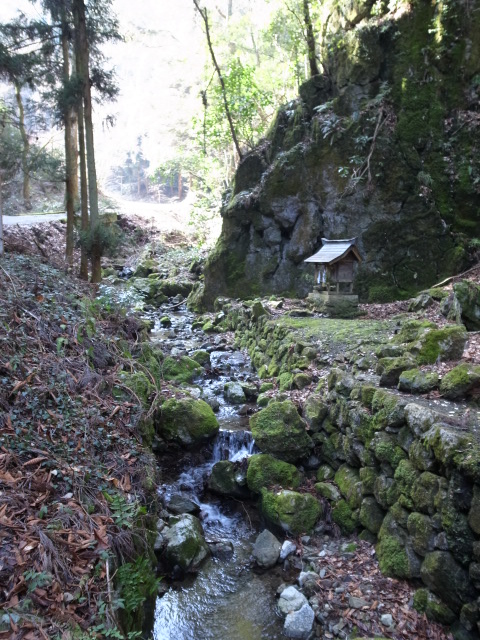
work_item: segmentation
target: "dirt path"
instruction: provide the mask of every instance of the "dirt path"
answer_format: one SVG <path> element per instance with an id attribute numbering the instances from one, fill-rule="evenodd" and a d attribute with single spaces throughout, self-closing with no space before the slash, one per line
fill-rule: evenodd
<path id="1" fill-rule="evenodd" d="M 41 223 L 48 222 L 59 221 L 67 215 L 64 213 L 59 213 L 57 214 L 27 214 L 16 216 L 9 216 L 5 215 L 3 218 L 3 222 L 4 226 L 11 226 L 17 224 L 21 226 L 30 226 Z"/>

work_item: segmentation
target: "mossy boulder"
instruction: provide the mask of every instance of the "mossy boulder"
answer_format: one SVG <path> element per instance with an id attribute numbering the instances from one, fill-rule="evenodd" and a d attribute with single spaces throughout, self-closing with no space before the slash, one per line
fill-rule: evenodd
<path id="1" fill-rule="evenodd" d="M 463 322 L 469 331 L 476 331 L 480 330 L 480 287 L 476 284 L 467 280 L 463 280 L 453 285 L 453 292 L 456 304 L 452 304 L 450 308 L 459 309 L 460 315 L 459 320 L 455 317 L 451 319 Z"/>
<path id="2" fill-rule="evenodd" d="M 414 393 L 421 394 L 430 392 L 438 386 L 439 382 L 439 378 L 438 373 L 434 372 L 424 371 L 417 368 L 416 368 L 401 372 L 399 377 L 398 386 L 399 390 L 409 393 Z"/>
<path id="3" fill-rule="evenodd" d="M 416 512 L 414 512 L 409 515 L 407 523 L 407 528 L 410 535 L 410 538 L 414 551 L 421 556 L 425 556 L 428 552 L 433 551 L 434 545 L 435 533 L 436 533 L 431 519 L 429 516 Z"/>
<path id="4" fill-rule="evenodd" d="M 396 469 L 401 460 L 405 459 L 408 456 L 398 444 L 398 440 L 396 436 L 390 433 L 384 432 L 377 432 L 374 437 L 371 443 L 371 447 L 377 459 L 381 462 L 388 462 L 393 469 Z"/>
<path id="5" fill-rule="evenodd" d="M 173 398 L 165 401 L 155 419 L 155 424 L 158 434 L 167 441 L 186 446 L 193 446 L 204 442 L 212 438 L 218 433 L 219 427 L 218 422 L 212 409 L 205 401 L 191 398 L 177 399 Z"/>
<path id="6" fill-rule="evenodd" d="M 338 502 L 342 497 L 340 492 L 338 488 L 334 484 L 323 482 L 319 482 L 315 484 L 315 488 L 317 492 L 328 500 L 332 502 Z"/>
<path id="7" fill-rule="evenodd" d="M 415 509 L 428 514 L 433 515 L 440 504 L 436 497 L 441 496 L 446 494 L 447 486 L 447 480 L 441 476 L 436 475 L 428 471 L 426 471 L 419 476 L 414 485 L 411 492 L 411 496 Z"/>
<path id="8" fill-rule="evenodd" d="M 297 468 L 293 465 L 278 459 L 269 454 L 255 454 L 248 459 L 247 481 L 249 490 L 259 494 L 263 488 L 269 489 L 277 485 L 285 489 L 297 489 L 300 483 L 301 477 Z"/>
<path id="9" fill-rule="evenodd" d="M 164 534 L 167 544 L 165 552 L 165 558 L 167 566 L 171 569 L 177 566 L 184 571 L 194 571 L 209 554 L 209 549 L 204 539 L 202 526 L 198 518 L 190 514 L 182 514 L 182 515 L 169 518 L 169 525 Z"/>
<path id="10" fill-rule="evenodd" d="M 267 406 L 272 399 L 272 395 L 265 393 L 261 393 L 257 398 L 257 405 L 263 408 Z"/>
<path id="11" fill-rule="evenodd" d="M 120 387 L 116 387 L 114 390 L 115 395 L 122 395 L 126 391 L 130 391 L 137 396 L 144 406 L 148 406 L 150 397 L 154 390 L 152 382 L 143 371 L 127 372 L 125 371 L 120 373 L 119 377 L 124 388 Z"/>
<path id="12" fill-rule="evenodd" d="M 469 584 L 468 573 L 457 563 L 449 552 L 436 550 L 426 555 L 421 568 L 421 575 L 423 582 L 449 606 L 456 614 L 460 610 L 462 603 L 469 599 L 471 595 L 471 587 Z"/>
<path id="13" fill-rule="evenodd" d="M 242 385 L 236 381 L 232 381 L 228 382 L 224 385 L 224 396 L 226 400 L 230 403 L 235 405 L 242 404 L 246 403 L 246 397 Z"/>
<path id="14" fill-rule="evenodd" d="M 294 462 L 308 455 L 313 446 L 313 442 L 306 432 L 306 425 L 299 415 L 296 407 L 291 401 L 287 400 L 283 402 L 273 402 L 250 418 L 250 427 L 256 443 L 262 452 L 269 453 L 287 462 Z"/>
<path id="15" fill-rule="evenodd" d="M 419 364 L 432 364 L 439 361 L 459 360 L 462 356 L 468 336 L 464 327 L 456 325 L 449 325 L 440 329 L 433 329 L 426 332 L 420 337 L 415 345 L 412 345 L 412 349 L 416 355 L 416 358 Z"/>
<path id="16" fill-rule="evenodd" d="M 145 301 L 157 305 L 161 304 L 169 299 L 167 297 L 162 291 L 161 286 L 162 281 L 158 278 L 135 278 L 130 281 L 129 285 L 144 295 Z"/>
<path id="17" fill-rule="evenodd" d="M 456 617 L 452 610 L 428 589 L 422 588 L 416 591 L 414 596 L 413 605 L 414 608 L 421 613 L 425 613 L 428 618 L 444 625 L 450 625 L 455 621 Z"/>
<path id="18" fill-rule="evenodd" d="M 399 536 L 388 530 L 388 526 L 384 520 L 378 536 L 380 540 L 376 546 L 376 552 L 380 568 L 383 573 L 389 576 L 400 578 L 410 578 L 419 577 L 420 565 L 420 560 L 413 550 L 406 546 L 404 540 Z"/>
<path id="19" fill-rule="evenodd" d="M 337 524 L 343 534 L 348 535 L 353 533 L 358 525 L 358 517 L 345 500 L 339 500 L 332 510 L 331 516 L 333 521 Z"/>
<path id="20" fill-rule="evenodd" d="M 333 479 L 335 475 L 335 471 L 330 466 L 326 464 L 322 464 L 317 471 L 317 475 L 316 476 L 318 481 L 320 482 L 324 482 L 324 481 Z"/>
<path id="21" fill-rule="evenodd" d="M 227 460 L 216 462 L 212 469 L 210 477 L 208 481 L 208 488 L 215 493 L 240 499 L 248 498 L 250 494 L 247 487 L 247 480 L 245 471 L 241 463 L 237 463 Z"/>
<path id="22" fill-rule="evenodd" d="M 385 516 L 385 512 L 379 505 L 373 496 L 369 496 L 364 498 L 361 504 L 359 515 L 359 520 L 363 527 L 375 535 L 379 532 Z"/>
<path id="23" fill-rule="evenodd" d="M 465 397 L 480 387 L 480 366 L 465 363 L 456 366 L 443 377 L 440 386 L 440 393 L 445 397 L 449 399 L 457 399 Z"/>
<path id="24" fill-rule="evenodd" d="M 308 396 L 303 408 L 303 416 L 311 431 L 315 432 L 319 430 L 328 413 L 328 408 L 321 396 L 313 394 Z"/>
<path id="25" fill-rule="evenodd" d="M 376 369 L 377 375 L 380 375 L 380 386 L 396 386 L 402 373 L 412 368 L 415 364 L 415 358 L 408 354 L 403 356 L 394 358 L 383 358 L 379 360 Z"/>
<path id="26" fill-rule="evenodd" d="M 303 533 L 310 533 L 318 520 L 322 513 L 322 508 L 319 502 L 310 494 L 301 494 L 297 492 L 288 490 L 282 490 L 275 493 L 262 489 L 261 507 L 263 515 L 271 522 L 291 534 L 296 535 Z"/>
<path id="27" fill-rule="evenodd" d="M 210 366 L 210 355 L 207 351 L 201 350 L 197 350 L 191 354 L 191 358 L 201 366 L 206 367 Z"/>
<path id="28" fill-rule="evenodd" d="M 341 493 L 344 497 L 352 509 L 359 508 L 363 497 L 362 490 L 362 485 L 359 476 L 358 470 L 343 464 L 337 471 L 335 475 L 335 482 L 339 488 Z"/>
<path id="29" fill-rule="evenodd" d="M 287 391 L 292 389 L 293 385 L 294 376 L 290 373 L 286 372 L 285 373 L 281 373 L 278 378 L 278 386 L 281 392 L 282 391 Z"/>
<path id="30" fill-rule="evenodd" d="M 311 376 L 307 374 L 303 373 L 299 373 L 294 376 L 293 381 L 293 387 L 300 390 L 304 389 L 306 387 L 311 384 L 312 380 Z"/>
<path id="31" fill-rule="evenodd" d="M 202 366 L 197 362 L 187 356 L 174 357 L 169 356 L 164 359 L 162 368 L 163 378 L 166 380 L 174 381 L 178 383 L 191 383 L 195 377 L 201 374 L 203 370 Z"/>

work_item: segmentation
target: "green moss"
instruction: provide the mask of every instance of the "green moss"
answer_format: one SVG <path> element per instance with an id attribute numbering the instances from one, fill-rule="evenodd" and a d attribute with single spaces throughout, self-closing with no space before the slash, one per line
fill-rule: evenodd
<path id="1" fill-rule="evenodd" d="M 141 401 L 144 406 L 148 406 L 150 396 L 153 394 L 154 388 L 151 381 L 146 374 L 141 371 L 132 372 L 132 373 L 123 371 L 120 375 L 120 378 L 124 387 L 133 392 Z"/>
<path id="2" fill-rule="evenodd" d="M 188 383 L 192 382 L 195 376 L 200 374 L 203 368 L 194 360 L 186 356 L 183 356 L 176 358 L 170 356 L 165 358 L 163 365 L 163 376 L 165 380 L 169 380 L 181 383 Z"/>
<path id="3" fill-rule="evenodd" d="M 396 469 L 401 460 L 405 459 L 407 456 L 403 449 L 397 445 L 395 437 L 387 433 L 378 433 L 374 439 L 373 444 L 374 453 L 377 459 L 382 462 L 387 462 L 391 465 L 393 469 Z"/>
<path id="4" fill-rule="evenodd" d="M 331 515 L 332 519 L 339 527 L 342 533 L 346 535 L 352 534 L 356 529 L 358 522 L 356 517 L 353 511 L 345 500 L 340 500 L 333 509 Z"/>
<path id="5" fill-rule="evenodd" d="M 293 462 L 307 455 L 313 446 L 313 442 L 306 432 L 306 425 L 300 417 L 296 407 L 292 402 L 287 400 L 282 402 L 273 402 L 250 418 L 250 426 L 257 445 L 263 452 L 272 454 L 279 458 L 288 462 Z"/>
<path id="6" fill-rule="evenodd" d="M 201 366 L 203 367 L 210 364 L 210 355 L 207 351 L 201 350 L 196 350 L 191 356 L 191 358 Z"/>
<path id="7" fill-rule="evenodd" d="M 438 359 L 445 360 L 452 360 L 461 358 L 467 338 L 467 334 L 464 328 L 458 325 L 453 326 L 449 325 L 440 329 L 433 329 L 424 334 L 421 338 L 421 346 L 417 356 L 417 361 L 421 364 L 434 364 Z"/>
<path id="8" fill-rule="evenodd" d="M 213 437 L 218 433 L 219 427 L 218 422 L 210 406 L 202 400 L 196 400 L 192 398 L 177 399 L 171 398 L 162 405 L 160 412 L 156 419 L 156 426 L 161 436 L 168 441 L 173 441 L 187 446 L 194 445 Z"/>
<path id="9" fill-rule="evenodd" d="M 389 576 L 401 578 L 409 577 L 409 565 L 407 555 L 404 546 L 394 537 L 387 534 L 383 534 L 381 539 L 376 548 L 380 569 L 383 573 Z"/>
<path id="10" fill-rule="evenodd" d="M 358 470 L 352 468 L 347 465 L 342 465 L 337 471 L 335 475 L 335 481 L 341 492 L 352 509 L 359 508 L 362 500 L 362 487 L 359 476 Z"/>
<path id="11" fill-rule="evenodd" d="M 257 454 L 250 457 L 248 461 L 247 482 L 249 489 L 254 492 L 260 493 L 262 488 L 271 488 L 277 485 L 286 489 L 297 489 L 300 483 L 300 474 L 297 468 L 293 465 L 279 460 L 268 454 Z"/>
<path id="12" fill-rule="evenodd" d="M 394 475 L 394 488 L 395 492 L 403 497 L 403 504 L 408 508 L 413 508 L 412 494 L 415 484 L 419 476 L 418 472 L 410 461 L 406 459 L 400 461 Z"/>
<path id="13" fill-rule="evenodd" d="M 301 494 L 294 491 L 283 490 L 274 494 L 262 488 L 262 493 L 261 506 L 263 515 L 274 524 L 280 526 L 284 530 L 294 535 L 311 532 L 322 511 L 320 503 L 310 494 Z"/>
<path id="14" fill-rule="evenodd" d="M 449 399 L 455 399 L 464 397 L 468 392 L 480 382 L 480 367 L 466 363 L 462 363 L 454 368 L 443 376 L 440 386 L 440 393 Z"/>

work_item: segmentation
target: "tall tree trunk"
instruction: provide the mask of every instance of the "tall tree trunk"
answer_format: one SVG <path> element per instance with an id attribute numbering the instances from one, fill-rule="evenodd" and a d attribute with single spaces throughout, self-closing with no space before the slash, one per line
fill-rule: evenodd
<path id="1" fill-rule="evenodd" d="M 30 177 L 28 163 L 30 144 L 25 124 L 25 115 L 23 102 L 21 94 L 21 85 L 16 79 L 14 83 L 15 89 L 15 95 L 19 113 L 19 128 L 22 140 L 22 151 L 21 158 L 23 178 L 23 199 L 25 210 L 32 210 L 31 200 Z"/>
<path id="2" fill-rule="evenodd" d="M 84 0 L 74 0 L 74 8 L 77 20 L 78 41 L 77 39 L 78 52 L 81 63 L 81 70 L 76 69 L 82 79 L 83 91 L 86 154 L 87 162 L 88 187 L 90 210 L 90 233 L 95 237 L 98 233 L 99 218 L 98 191 L 95 161 L 91 91 L 89 73 L 89 50 L 86 25 L 85 5 Z M 99 283 L 101 279 L 101 256 L 100 249 L 92 236 L 92 244 L 93 248 L 91 258 L 92 271 L 91 278 L 91 283 Z"/>
<path id="3" fill-rule="evenodd" d="M 69 265 L 73 267 L 75 201 L 74 183 L 75 179 L 74 170 L 74 165 L 75 145 L 71 142 L 74 135 L 72 117 L 73 109 L 68 106 L 65 108 L 64 119 L 65 151 L 66 177 L 66 186 L 65 199 L 67 216 L 66 235 L 66 260 Z M 62 44 L 63 66 L 63 79 L 64 87 L 67 87 L 70 80 L 70 56 L 69 39 L 66 21 L 65 10 L 62 13 L 62 33 L 61 40 Z"/>
<path id="4" fill-rule="evenodd" d="M 315 38 L 309 7 L 309 0 L 303 0 L 303 6 L 304 20 L 306 29 L 307 37 L 307 43 L 308 57 L 310 69 L 310 76 L 318 75 L 320 72 L 318 68 L 316 57 L 316 47 Z"/>
<path id="5" fill-rule="evenodd" d="M 80 192 L 81 214 L 81 230 L 83 234 L 87 234 L 89 230 L 88 188 L 87 181 L 86 155 L 85 144 L 84 118 L 83 111 L 83 104 L 80 104 L 78 110 L 78 132 L 80 173 Z M 79 275 L 81 279 L 88 280 L 89 272 L 89 262 L 87 250 L 82 242 L 81 251 L 80 271 Z"/>
<path id="6" fill-rule="evenodd" d="M 88 233 L 90 224 L 89 217 L 86 155 L 83 95 L 78 103 L 77 112 L 78 136 L 79 161 L 80 169 L 80 194 L 81 216 L 81 230 L 84 235 Z M 74 6 L 75 38 L 75 55 L 76 71 L 79 77 L 83 77 L 82 60 L 80 53 L 78 14 Z M 89 272 L 89 261 L 86 248 L 82 242 L 81 251 L 80 271 L 79 275 L 81 279 L 88 280 Z"/>
<path id="7" fill-rule="evenodd" d="M 197 0 L 193 0 L 195 6 L 204 21 L 208 46 L 214 66 L 220 81 L 222 94 L 226 116 L 228 121 L 233 142 L 235 146 L 238 156 L 240 162 L 243 158 L 243 157 L 236 134 L 229 107 L 227 97 L 226 89 L 223 77 L 215 56 L 210 36 L 208 17 L 208 13 L 206 8 L 202 9 L 200 7 Z"/>
<path id="8" fill-rule="evenodd" d="M 3 222 L 3 199 L 2 192 L 3 186 L 2 175 L 2 171 L 0 168 L 0 257 L 4 256 L 4 245 Z"/>

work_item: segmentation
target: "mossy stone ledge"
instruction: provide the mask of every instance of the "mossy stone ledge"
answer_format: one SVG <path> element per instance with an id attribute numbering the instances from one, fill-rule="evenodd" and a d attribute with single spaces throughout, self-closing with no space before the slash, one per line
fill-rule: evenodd
<path id="1" fill-rule="evenodd" d="M 297 489 L 300 484 L 301 478 L 300 473 L 297 468 L 293 465 L 278 459 L 269 454 L 255 454 L 248 459 L 247 480 L 248 488 L 255 493 L 261 493 L 261 490 L 265 488 L 269 489 L 277 485 L 285 489 Z"/>
<path id="2" fill-rule="evenodd" d="M 293 535 L 297 535 L 303 533 L 311 533 L 322 512 L 321 504 L 310 493 L 302 494 L 294 491 L 286 490 L 282 490 L 275 493 L 262 489 L 261 505 L 262 513 L 270 522 L 280 527 L 285 531 Z"/>

